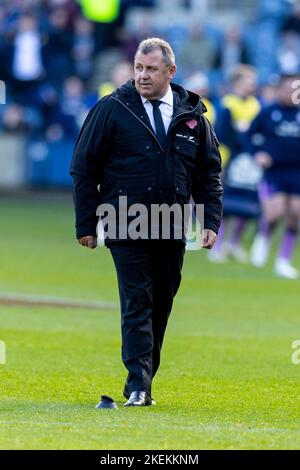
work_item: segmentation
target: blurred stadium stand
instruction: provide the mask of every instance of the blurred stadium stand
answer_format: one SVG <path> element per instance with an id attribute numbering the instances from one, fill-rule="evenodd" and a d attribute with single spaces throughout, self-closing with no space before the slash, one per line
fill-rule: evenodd
<path id="1" fill-rule="evenodd" d="M 148 36 L 157 35 L 166 38 L 173 47 L 177 57 L 178 67 L 177 82 L 182 83 L 194 72 L 203 72 L 208 76 L 211 88 L 210 92 L 217 108 L 218 101 L 225 92 L 229 73 L 234 61 L 250 63 L 256 67 L 261 85 L 271 83 L 282 67 L 298 67 L 299 30 L 300 16 L 296 0 L 172 0 L 172 9 L 169 0 L 103 0 L 98 3 L 92 0 L 0 0 L 0 79 L 6 84 L 6 104 L 0 104 L 0 187 L 35 186 L 55 186 L 70 187 L 69 164 L 78 132 L 88 111 L 101 95 L 112 90 L 118 81 L 111 76 L 116 66 L 125 61 L 131 62 L 138 42 Z"/>

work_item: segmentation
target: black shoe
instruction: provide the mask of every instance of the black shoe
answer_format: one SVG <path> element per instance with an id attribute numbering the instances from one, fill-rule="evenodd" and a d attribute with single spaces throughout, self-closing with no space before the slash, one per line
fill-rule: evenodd
<path id="1" fill-rule="evenodd" d="M 123 391 L 123 396 L 128 400 L 130 396 L 130 392 L 128 390 L 126 384 Z M 155 400 L 151 397 L 151 403 L 152 405 L 156 405 L 156 404 Z"/>
<path id="2" fill-rule="evenodd" d="M 144 391 L 135 391 L 130 394 L 129 400 L 124 404 L 124 407 L 137 406 L 148 406 L 152 405 L 152 400 L 148 393 Z"/>

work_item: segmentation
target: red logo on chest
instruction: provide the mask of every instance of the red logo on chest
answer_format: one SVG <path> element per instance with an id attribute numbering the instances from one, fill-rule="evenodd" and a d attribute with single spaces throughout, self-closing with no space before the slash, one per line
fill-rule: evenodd
<path id="1" fill-rule="evenodd" d="M 190 129 L 194 129 L 197 125 L 197 121 L 196 119 L 192 119 L 190 120 L 185 122 L 185 123 Z"/>

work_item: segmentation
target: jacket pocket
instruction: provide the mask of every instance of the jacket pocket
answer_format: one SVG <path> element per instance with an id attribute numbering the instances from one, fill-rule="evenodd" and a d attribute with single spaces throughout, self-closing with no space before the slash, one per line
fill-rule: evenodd
<path id="1" fill-rule="evenodd" d="M 199 144 L 198 140 L 190 140 L 181 138 L 181 139 L 177 138 L 174 143 L 174 149 L 176 154 L 179 154 L 184 156 L 189 159 L 196 159 Z"/>
<path id="2" fill-rule="evenodd" d="M 191 194 L 191 185 L 189 181 L 176 178 L 175 177 L 174 186 L 174 192 L 179 195 L 184 196 L 187 198 L 189 198 Z"/>
<path id="3" fill-rule="evenodd" d="M 119 181 L 117 185 L 117 189 L 118 193 L 119 196 L 126 195 L 142 194 L 146 195 L 152 193 L 154 190 L 154 184 L 148 183 L 143 182 L 145 181 L 127 181 L 123 180 L 125 181 Z"/>

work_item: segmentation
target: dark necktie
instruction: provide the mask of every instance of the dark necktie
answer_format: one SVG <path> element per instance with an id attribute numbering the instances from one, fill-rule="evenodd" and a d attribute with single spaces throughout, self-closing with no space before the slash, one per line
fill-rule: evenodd
<path id="1" fill-rule="evenodd" d="M 165 147 L 166 141 L 166 134 L 164 125 L 161 113 L 159 107 L 162 103 L 162 101 L 158 100 L 150 100 L 151 105 L 152 103 L 153 109 L 153 114 L 155 125 L 156 131 L 156 135 L 163 148 Z"/>

